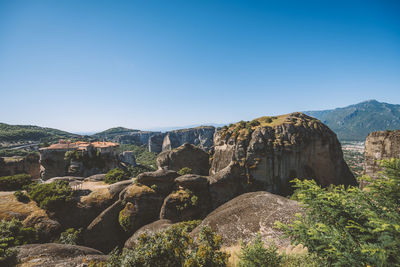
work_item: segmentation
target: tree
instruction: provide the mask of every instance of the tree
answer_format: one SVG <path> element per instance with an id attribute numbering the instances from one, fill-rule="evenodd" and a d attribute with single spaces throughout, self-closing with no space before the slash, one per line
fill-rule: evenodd
<path id="1" fill-rule="evenodd" d="M 285 231 L 286 235 L 292 238 L 295 242 L 304 244 L 310 252 L 314 252 L 329 265 L 338 266 L 400 266 L 400 260 L 400 201 L 400 159 L 383 160 L 380 165 L 385 169 L 378 179 L 363 177 L 359 179 L 367 183 L 363 190 L 357 187 L 332 186 L 327 188 L 322 188 L 312 180 L 294 180 L 296 190 L 293 197 L 304 204 L 306 209 L 304 216 L 298 214 L 298 219 L 287 225 L 277 223 L 278 227 Z"/>

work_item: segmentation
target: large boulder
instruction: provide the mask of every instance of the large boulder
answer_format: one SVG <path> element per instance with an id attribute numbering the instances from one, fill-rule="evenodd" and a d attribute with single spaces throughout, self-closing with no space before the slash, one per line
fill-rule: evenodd
<path id="1" fill-rule="evenodd" d="M 40 242 L 50 242 L 55 241 L 58 237 L 62 230 L 61 224 L 57 221 L 49 218 L 48 214 L 43 210 L 39 210 L 32 212 L 23 222 L 24 227 L 32 227 L 36 229 L 38 233 L 38 237 Z"/>
<path id="2" fill-rule="evenodd" d="M 159 169 L 165 169 L 177 171 L 185 167 L 190 168 L 194 174 L 204 175 L 208 175 L 209 169 L 209 154 L 203 150 L 195 146 L 188 143 L 185 144 L 177 148 L 170 151 L 166 151 L 159 154 L 157 158 L 157 164 Z"/>
<path id="3" fill-rule="evenodd" d="M 124 248 L 130 249 L 134 248 L 138 239 L 140 235 L 145 233 L 149 234 L 153 234 L 162 231 L 166 229 L 173 224 L 170 220 L 162 219 L 161 219 L 146 225 L 137 230 L 125 243 Z"/>
<path id="4" fill-rule="evenodd" d="M 109 252 L 116 246 L 122 246 L 126 239 L 142 226 L 154 221 L 158 220 L 163 198 L 161 195 L 154 190 L 144 185 L 138 184 L 133 184 L 124 189 L 119 195 L 119 200 L 117 201 L 105 210 L 96 218 L 90 224 L 87 228 L 84 236 L 85 244 L 105 252 Z"/>
<path id="5" fill-rule="evenodd" d="M 175 191 L 168 195 L 164 200 L 160 215 L 160 219 L 168 219 L 174 222 L 198 219 L 204 218 L 209 212 L 211 208 L 210 196 L 208 182 L 207 178 L 199 175 L 191 174 L 187 174 L 179 177 L 175 179 Z"/>
<path id="6" fill-rule="evenodd" d="M 383 170 L 379 167 L 379 160 L 394 158 L 400 158 L 400 129 L 395 131 L 379 131 L 371 133 L 367 136 L 365 146 L 364 173 L 374 178 L 378 176 L 379 172 Z"/>
<path id="7" fill-rule="evenodd" d="M 137 183 L 145 185 L 149 187 L 156 186 L 158 192 L 164 195 L 166 195 L 170 193 L 173 187 L 175 178 L 179 176 L 176 171 L 170 170 L 159 169 L 159 170 L 152 172 L 146 172 L 139 174 L 136 180 Z"/>
<path id="8" fill-rule="evenodd" d="M 357 184 L 355 179 L 344 160 L 341 147 L 335 133 L 318 120 L 301 113 L 294 113 L 275 117 L 262 117 L 249 122 L 241 122 L 224 127 L 215 134 L 214 141 L 215 152 L 213 158 L 209 175 L 214 175 L 234 162 L 238 162 L 243 168 L 244 172 L 248 178 L 248 182 L 253 188 L 283 195 L 289 195 L 292 191 L 289 181 L 295 178 L 315 179 L 320 185 L 338 184 L 353 185 Z"/>
<path id="9" fill-rule="evenodd" d="M 166 133 L 163 140 L 162 145 L 162 151 L 168 151 L 178 147 L 186 143 L 192 144 L 206 151 L 208 151 L 212 148 L 213 144 L 213 138 L 215 131 L 215 127 L 211 126 L 199 126 L 201 127 L 183 129 L 171 131 Z"/>
<path id="10" fill-rule="evenodd" d="M 254 239 L 258 232 L 264 241 L 274 241 L 277 245 L 286 246 L 290 243 L 290 239 L 281 239 L 282 232 L 274 227 L 275 220 L 284 223 L 288 223 L 294 219 L 296 213 L 301 213 L 302 209 L 298 203 L 281 196 L 276 195 L 263 191 L 256 192 L 246 193 L 239 196 L 222 205 L 209 214 L 198 227 L 193 230 L 192 235 L 196 236 L 202 226 L 210 226 L 217 233 L 222 236 L 222 241 L 225 246 L 230 246 L 235 245 L 241 240 L 248 242 Z"/>
<path id="11" fill-rule="evenodd" d="M 228 166 L 213 175 L 209 176 L 209 190 L 213 209 L 241 194 L 249 190 L 249 186 L 247 177 L 245 175 L 245 170 L 236 162 L 231 162 Z"/>
<path id="12" fill-rule="evenodd" d="M 60 267 L 79 266 L 87 266 L 89 262 L 105 263 L 108 257 L 99 251 L 92 248 L 74 245 L 70 245 L 54 243 L 46 243 L 44 244 L 35 244 L 23 245 L 16 248 L 16 259 L 18 263 L 17 266 L 23 267 L 44 266 L 56 266 Z"/>

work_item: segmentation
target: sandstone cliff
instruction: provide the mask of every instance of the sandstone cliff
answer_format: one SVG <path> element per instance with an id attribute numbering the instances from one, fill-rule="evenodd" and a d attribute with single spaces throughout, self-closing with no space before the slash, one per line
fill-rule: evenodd
<path id="1" fill-rule="evenodd" d="M 29 174 L 34 179 L 38 179 L 40 176 L 40 172 L 39 155 L 35 154 L 30 154 L 24 157 L 16 157 L 0 158 L 0 176 L 6 176 L 24 173 Z"/>
<path id="2" fill-rule="evenodd" d="M 378 172 L 382 170 L 379 167 L 379 160 L 393 158 L 400 158 L 400 129 L 395 131 L 381 131 L 373 132 L 368 135 L 366 139 L 365 148 L 364 173 L 374 178 L 377 178 Z"/>
<path id="3" fill-rule="evenodd" d="M 334 132 L 318 120 L 301 113 L 294 113 L 275 117 L 262 117 L 249 122 L 241 122 L 224 127 L 214 135 L 214 147 L 215 151 L 210 170 L 210 176 L 215 174 L 233 162 L 239 163 L 248 180 L 248 185 L 254 188 L 250 190 L 261 189 L 277 194 L 286 195 L 291 192 L 289 181 L 295 178 L 314 179 L 320 184 L 324 186 L 331 184 L 357 184 L 355 179 L 344 160 L 340 144 Z"/>

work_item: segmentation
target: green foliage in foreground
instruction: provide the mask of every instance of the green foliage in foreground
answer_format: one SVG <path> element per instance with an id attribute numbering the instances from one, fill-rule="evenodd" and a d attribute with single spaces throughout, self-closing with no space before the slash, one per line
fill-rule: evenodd
<path id="1" fill-rule="evenodd" d="M 179 176 L 180 175 L 184 175 L 193 173 L 192 172 L 192 169 L 188 167 L 184 167 L 182 168 L 178 171 Z"/>
<path id="2" fill-rule="evenodd" d="M 149 172 L 154 171 L 154 168 L 149 167 L 147 166 L 141 165 L 138 165 L 134 166 L 129 166 L 128 169 L 129 174 L 130 172 L 130 177 L 135 177 L 144 172 Z"/>
<path id="3" fill-rule="evenodd" d="M 366 177 L 360 178 L 368 183 L 363 190 L 356 187 L 333 186 L 325 189 L 318 186 L 314 180 L 294 181 L 296 189 L 294 198 L 305 204 L 307 208 L 305 217 L 299 215 L 297 220 L 288 225 L 277 223 L 278 227 L 284 230 L 287 235 L 295 240 L 295 243 L 301 243 L 307 247 L 311 253 L 316 253 L 319 258 L 324 260 L 327 266 L 400 266 L 400 159 L 382 160 L 381 165 L 385 170 L 379 178 L 373 179 Z"/>
<path id="4" fill-rule="evenodd" d="M 119 168 L 115 168 L 107 172 L 107 173 L 105 176 L 104 182 L 110 184 L 125 180 L 129 179 L 130 178 L 130 174 L 127 172 Z"/>
<path id="5" fill-rule="evenodd" d="M 279 255 L 277 251 L 277 247 L 273 244 L 265 249 L 262 239 L 261 241 L 261 235 L 258 234 L 255 239 L 251 243 L 247 244 L 241 243 L 241 252 L 239 264 L 240 267 L 252 267 L 265 266 L 276 267 L 280 266 L 283 257 Z"/>
<path id="6" fill-rule="evenodd" d="M 213 232 L 208 226 L 201 229 L 197 240 L 195 242 L 189 234 L 198 223 L 198 221 L 186 222 L 177 224 L 170 227 L 166 230 L 150 235 L 146 233 L 141 235 L 134 249 L 130 250 L 125 249 L 120 256 L 114 250 L 108 261 L 107 266 L 159 266 L 189 266 L 194 267 L 207 266 L 211 267 L 226 266 L 228 258 L 228 254 L 221 251 L 221 237 Z"/>
<path id="7" fill-rule="evenodd" d="M 28 185 L 32 183 L 32 179 L 30 175 L 26 174 L 16 174 L 18 175 L 0 177 L 0 191 L 9 191 L 18 190 L 22 189 L 23 186 Z"/>
<path id="8" fill-rule="evenodd" d="M 83 243 L 83 240 L 82 229 L 75 230 L 74 228 L 68 228 L 67 230 L 61 233 L 59 240 L 60 243 L 65 244 L 75 245 L 79 245 Z"/>
<path id="9" fill-rule="evenodd" d="M 21 220 L 13 219 L 9 221 L 1 220 L 0 223 L 0 266 L 7 266 L 7 264 L 11 264 L 10 262 L 12 257 L 14 256 L 14 252 L 10 248 L 14 246 L 21 245 L 29 243 L 33 243 L 37 241 L 37 233 L 35 229 L 28 227 L 28 228 L 23 226 Z"/>
<path id="10" fill-rule="evenodd" d="M 119 153 L 126 151 L 131 151 L 134 153 L 137 164 L 148 167 L 152 170 L 156 170 L 156 166 L 157 166 L 156 162 L 157 154 L 153 152 L 149 152 L 147 148 L 144 146 L 139 146 L 131 144 L 120 144 L 119 149 Z"/>
<path id="11" fill-rule="evenodd" d="M 72 199 L 73 192 L 69 185 L 68 181 L 57 181 L 52 183 L 44 184 L 45 183 L 39 184 L 34 184 L 27 188 L 28 195 L 31 199 L 37 203 L 40 208 L 51 211 L 56 211 L 57 209 L 65 207 L 73 202 L 73 197 Z"/>
<path id="12" fill-rule="evenodd" d="M 22 191 L 16 191 L 15 190 L 14 195 L 19 202 L 28 203 L 30 200 L 28 196 Z"/>

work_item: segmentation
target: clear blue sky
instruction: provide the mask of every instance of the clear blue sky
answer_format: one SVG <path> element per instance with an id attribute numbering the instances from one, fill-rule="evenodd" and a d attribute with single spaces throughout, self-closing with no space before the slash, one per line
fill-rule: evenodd
<path id="1" fill-rule="evenodd" d="M 96 131 L 115 126 L 144 129 L 159 127 L 211 123 L 220 123 L 251 119 L 258 116 L 282 114 L 296 111 L 326 109 L 349 105 L 369 99 L 400 104 L 400 1 L 350 1 L 242 1 L 170 0 L 150 1 L 26 0 L 0 0 L 0 121 L 12 124 L 32 124 L 57 128 L 70 131 Z"/>

